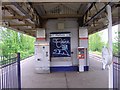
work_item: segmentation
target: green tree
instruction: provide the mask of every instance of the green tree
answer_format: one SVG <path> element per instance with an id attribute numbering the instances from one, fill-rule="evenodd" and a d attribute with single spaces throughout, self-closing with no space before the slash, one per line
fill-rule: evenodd
<path id="1" fill-rule="evenodd" d="M 101 35 L 103 33 L 97 33 L 99 32 L 96 33 L 89 36 L 89 49 L 92 51 L 97 51 L 101 52 L 102 48 L 102 47 L 104 44 L 104 42 L 102 42 L 100 34 Z"/>
<path id="2" fill-rule="evenodd" d="M 113 43 L 113 54 L 116 55 L 120 54 L 120 50 L 119 52 L 120 48 L 120 45 L 119 47 L 120 43 L 120 32 L 116 32 L 117 35 L 119 35 L 115 37 L 116 42 Z"/>
<path id="3" fill-rule="evenodd" d="M 35 38 L 29 36 L 21 33 L 19 33 L 9 29 L 1 29 L 0 35 L 1 41 L 0 45 L 1 47 L 2 53 L 3 55 L 7 55 L 19 52 L 21 53 L 21 58 L 24 58 L 33 54 L 34 52 L 34 44 Z"/>

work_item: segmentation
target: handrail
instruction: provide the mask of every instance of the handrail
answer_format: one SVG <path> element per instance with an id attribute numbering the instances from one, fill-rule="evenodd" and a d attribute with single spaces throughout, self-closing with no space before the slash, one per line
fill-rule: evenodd
<path id="1" fill-rule="evenodd" d="M 3 68 L 13 64 L 17 62 L 17 54 L 10 54 L 12 55 L 4 56 L 0 56 L 0 68 Z"/>
<path id="2" fill-rule="evenodd" d="M 113 61 L 114 64 L 119 65 L 120 65 L 120 63 L 114 62 Z"/>
<path id="3" fill-rule="evenodd" d="M 114 55 L 112 56 L 120 58 L 120 55 Z"/>

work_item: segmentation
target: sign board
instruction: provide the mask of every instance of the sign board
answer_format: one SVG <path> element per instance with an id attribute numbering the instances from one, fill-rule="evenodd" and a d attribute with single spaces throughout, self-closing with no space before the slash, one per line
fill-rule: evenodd
<path id="1" fill-rule="evenodd" d="M 70 57 L 71 55 L 71 48 L 70 44 L 71 46 L 70 36 L 70 32 L 53 32 L 55 33 L 50 33 L 50 49 L 51 57 Z"/>

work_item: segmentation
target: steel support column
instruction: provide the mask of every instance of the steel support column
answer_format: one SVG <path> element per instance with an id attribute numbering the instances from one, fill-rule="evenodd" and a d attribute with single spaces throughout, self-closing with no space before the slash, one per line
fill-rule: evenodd
<path id="1" fill-rule="evenodd" d="M 111 58 L 113 56 L 112 51 L 112 19 L 111 6 L 109 5 L 108 4 L 106 8 L 108 15 L 107 17 L 109 22 L 108 23 L 108 48 Z M 109 71 L 109 88 L 113 88 L 113 62 L 110 66 Z"/>

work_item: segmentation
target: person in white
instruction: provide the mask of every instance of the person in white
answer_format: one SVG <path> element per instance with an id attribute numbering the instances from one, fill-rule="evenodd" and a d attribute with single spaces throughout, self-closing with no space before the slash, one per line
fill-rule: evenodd
<path id="1" fill-rule="evenodd" d="M 111 56 L 107 47 L 103 46 L 102 51 L 102 68 L 103 70 L 106 69 L 107 65 L 108 67 L 109 69 L 109 65 L 110 65 L 112 60 Z"/>

